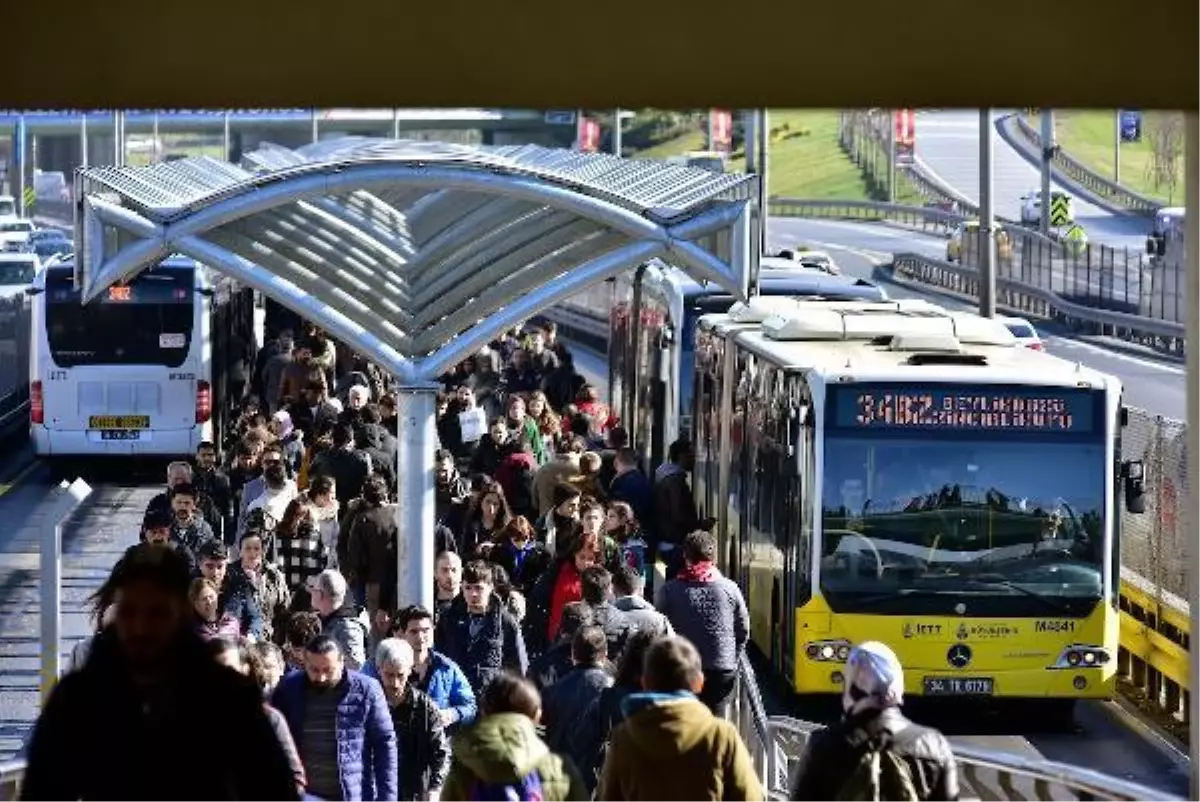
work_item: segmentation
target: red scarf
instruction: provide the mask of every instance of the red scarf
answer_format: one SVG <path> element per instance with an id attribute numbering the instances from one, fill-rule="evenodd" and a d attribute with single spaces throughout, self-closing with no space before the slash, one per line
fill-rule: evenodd
<path id="1" fill-rule="evenodd" d="M 703 561 L 692 564 L 686 565 L 678 572 L 677 578 L 683 581 L 697 582 L 704 583 L 714 581 L 719 575 L 712 562 L 708 561 Z"/>

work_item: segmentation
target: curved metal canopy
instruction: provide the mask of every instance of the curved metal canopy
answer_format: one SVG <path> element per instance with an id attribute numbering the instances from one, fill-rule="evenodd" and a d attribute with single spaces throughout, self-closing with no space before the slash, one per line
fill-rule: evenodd
<path id="1" fill-rule="evenodd" d="M 86 302 L 173 253 L 181 253 L 252 286 L 326 328 L 409 384 L 431 380 L 505 329 L 596 282 L 657 256 L 677 264 L 694 276 L 744 296 L 748 282 L 751 238 L 749 204 L 756 191 L 755 177 L 540 147 L 469 147 L 426 142 L 346 138 L 292 150 L 270 145 L 244 156 L 241 167 L 203 156 L 143 167 L 98 167 L 77 174 L 77 279 Z"/>

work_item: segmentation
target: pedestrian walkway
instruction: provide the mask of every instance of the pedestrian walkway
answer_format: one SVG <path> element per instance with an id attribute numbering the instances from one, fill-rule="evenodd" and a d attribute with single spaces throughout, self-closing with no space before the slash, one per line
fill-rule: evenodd
<path id="1" fill-rule="evenodd" d="M 0 580 L 0 761 L 11 759 L 21 751 L 39 710 L 40 656 L 39 550 L 42 535 L 54 524 L 47 516 L 51 505 L 44 501 L 52 488 L 49 469 L 39 464 L 0 498 Z M 126 547 L 135 542 L 144 505 L 159 488 L 98 484 L 63 528 L 62 628 L 64 656 L 93 629 L 88 614 L 88 597 L 99 588 Z"/>

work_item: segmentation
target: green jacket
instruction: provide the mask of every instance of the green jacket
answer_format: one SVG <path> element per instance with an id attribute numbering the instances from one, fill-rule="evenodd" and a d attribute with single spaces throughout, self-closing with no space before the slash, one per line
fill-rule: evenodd
<path id="1" fill-rule="evenodd" d="M 514 713 L 484 715 L 477 723 L 456 735 L 452 741 L 452 761 L 448 776 L 442 790 L 441 799 L 447 802 L 471 799 L 472 784 L 477 780 L 489 784 L 514 783 L 534 770 L 538 770 L 545 801 L 550 802 L 585 802 L 590 798 L 586 788 L 573 765 L 566 759 L 552 753 L 538 735 L 534 724 L 527 716 Z"/>

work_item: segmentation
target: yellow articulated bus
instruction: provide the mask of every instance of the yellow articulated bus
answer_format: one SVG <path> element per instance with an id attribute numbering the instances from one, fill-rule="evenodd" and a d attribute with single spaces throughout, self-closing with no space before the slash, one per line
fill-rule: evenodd
<path id="1" fill-rule="evenodd" d="M 1044 699 L 1060 714 L 1069 714 L 1076 699 L 1112 696 L 1119 636 L 1119 498 L 1134 512 L 1142 511 L 1144 490 L 1141 463 L 1120 461 L 1120 438 L 1125 418 L 1118 379 L 1019 345 L 1002 323 L 920 302 L 833 302 L 773 299 L 769 310 L 758 302 L 699 319 L 695 345 L 693 436 L 696 447 L 700 515 L 716 517 L 724 570 L 741 584 L 751 613 L 753 641 L 800 694 L 839 694 L 844 660 L 853 644 L 871 639 L 887 642 L 903 660 L 910 696 Z"/>

